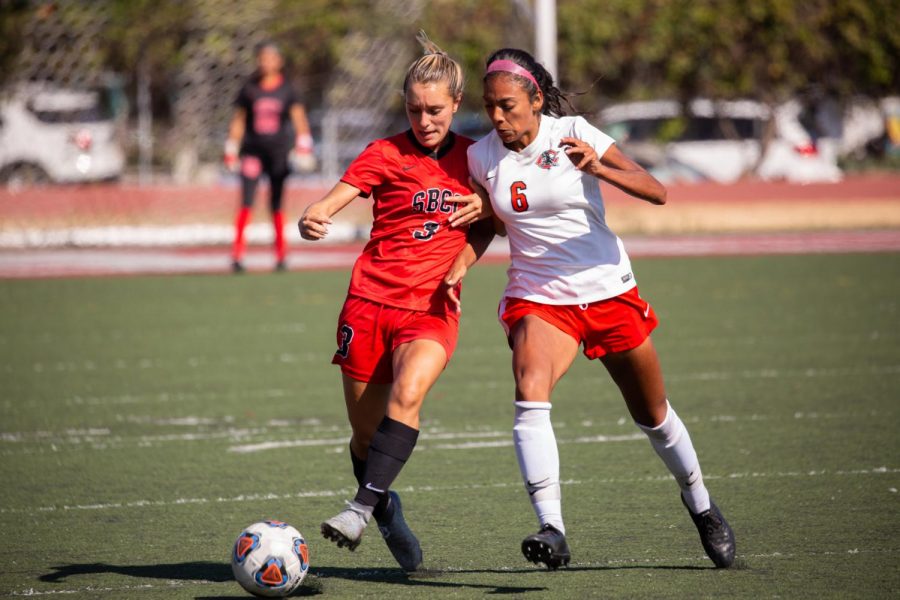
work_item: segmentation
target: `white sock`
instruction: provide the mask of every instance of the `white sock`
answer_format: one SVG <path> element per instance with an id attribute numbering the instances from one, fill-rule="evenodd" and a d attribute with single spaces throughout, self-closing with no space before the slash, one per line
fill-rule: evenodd
<path id="1" fill-rule="evenodd" d="M 521 473 L 535 512 L 541 525 L 550 524 L 561 532 L 565 533 L 561 511 L 561 494 L 559 482 L 559 456 L 554 433 L 550 419 L 551 402 L 539 402 L 517 401 L 515 405 L 515 418 L 513 430 L 513 439 Z"/>
<path id="2" fill-rule="evenodd" d="M 686 504 L 695 515 L 710 509 L 709 494 L 704 484 L 698 458 L 687 430 L 667 400 L 667 414 L 663 422 L 656 427 L 652 428 L 636 423 L 647 435 L 653 447 L 677 481 Z"/>

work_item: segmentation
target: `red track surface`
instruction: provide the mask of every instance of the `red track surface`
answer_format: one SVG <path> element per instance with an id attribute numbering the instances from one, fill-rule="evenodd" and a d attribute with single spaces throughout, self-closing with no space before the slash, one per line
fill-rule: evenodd
<path id="1" fill-rule="evenodd" d="M 79 249 L 0 251 L 0 278 L 38 278 L 182 273 L 228 273 L 230 261 L 227 247 L 166 249 L 130 248 Z M 767 234 L 682 236 L 632 236 L 623 238 L 629 253 L 633 257 L 793 254 L 865 252 L 900 253 L 900 231 L 845 232 L 840 231 Z M 364 245 L 356 243 L 336 246 L 304 244 L 303 249 L 294 249 L 289 258 L 290 270 L 349 268 Z M 254 248 L 247 253 L 246 262 L 249 271 L 266 272 L 271 270 L 274 258 L 268 249 Z M 492 248 L 483 260 L 496 263 L 507 261 L 506 248 L 499 245 Z"/>
<path id="2" fill-rule="evenodd" d="M 239 194 L 235 186 L 203 187 L 139 187 L 123 185 L 99 185 L 35 188 L 16 192 L 0 188 L 0 232 L 34 228 L 40 230 L 128 225 L 230 224 Z M 229 262 L 227 246 L 192 248 L 74 248 L 0 250 L 0 278 L 28 278 L 161 273 L 228 273 Z M 786 233 L 707 234 L 650 236 L 622 235 L 631 256 L 687 256 L 845 252 L 900 252 L 900 228 L 871 231 L 801 231 Z M 730 186 L 708 183 L 668 187 L 671 206 L 690 205 L 717 210 L 727 205 L 732 211 L 764 202 L 852 206 L 854 200 L 870 202 L 859 206 L 889 206 L 895 214 L 900 200 L 900 175 L 870 175 L 851 177 L 837 184 L 790 185 L 785 183 L 749 181 Z M 363 244 L 331 245 L 305 243 L 295 246 L 289 261 L 292 270 L 350 267 Z M 296 219 L 306 204 L 322 196 L 323 187 L 292 187 L 287 190 L 288 220 Z M 274 259 L 267 248 L 251 247 L 246 262 L 250 271 L 270 271 Z M 636 201 L 608 185 L 604 187 L 604 199 L 613 214 Z M 370 204 L 366 200 L 354 203 L 341 215 L 368 223 Z M 497 247 L 487 260 L 505 261 L 505 249 Z M 257 221 L 265 219 L 265 201 L 257 201 Z"/>

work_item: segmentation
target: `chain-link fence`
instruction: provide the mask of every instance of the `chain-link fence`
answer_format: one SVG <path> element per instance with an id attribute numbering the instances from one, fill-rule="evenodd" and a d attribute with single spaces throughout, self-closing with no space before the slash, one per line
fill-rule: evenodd
<path id="1" fill-rule="evenodd" d="M 254 65 L 253 48 L 280 30 L 279 15 L 285 6 L 277 0 L 188 0 L 176 3 L 159 2 L 156 14 L 152 2 L 123 3 L 112 0 L 62 0 L 54 2 L 25 1 L 18 12 L 21 51 L 12 58 L 8 72 L 2 77 L 0 135 L 9 134 L 0 153 L 0 167 L 27 177 L 66 180 L 135 176 L 142 183 L 163 179 L 178 182 L 213 181 L 221 175 L 218 162 L 235 96 Z M 318 80 L 324 88 L 317 95 L 300 94 L 315 100 L 308 108 L 324 176 L 333 179 L 369 140 L 385 135 L 392 122 L 390 109 L 399 104 L 393 94 L 414 51 L 410 36 L 398 37 L 397 29 L 412 30 L 423 9 L 424 0 L 375 0 L 369 7 L 372 26 L 347 32 L 340 41 L 337 65 Z M 93 155 L 103 144 L 119 146 L 118 172 L 96 158 L 64 175 L 49 164 L 61 158 L 41 161 L 31 147 L 48 130 L 62 130 L 66 154 L 78 159 L 79 144 L 94 144 Z M 160 70 L 162 54 L 169 72 Z M 17 126 L 12 128 L 2 125 L 11 121 Z"/>

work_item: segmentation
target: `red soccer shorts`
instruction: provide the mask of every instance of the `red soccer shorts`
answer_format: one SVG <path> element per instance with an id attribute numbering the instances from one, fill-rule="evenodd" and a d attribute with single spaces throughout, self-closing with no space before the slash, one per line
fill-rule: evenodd
<path id="1" fill-rule="evenodd" d="M 583 353 L 590 359 L 599 358 L 609 353 L 623 352 L 638 347 L 658 325 L 658 320 L 649 303 L 642 299 L 636 287 L 618 296 L 584 305 L 548 305 L 517 298 L 504 298 L 499 307 L 500 319 L 508 336 L 517 322 L 527 315 L 534 315 L 563 331 L 583 345 Z"/>
<path id="2" fill-rule="evenodd" d="M 343 374 L 360 381 L 381 384 L 391 383 L 393 379 L 392 353 L 399 345 L 419 339 L 429 339 L 440 343 L 445 350 L 448 363 L 453 353 L 458 339 L 459 320 L 455 313 L 439 314 L 393 307 L 374 302 L 355 296 L 348 296 L 338 319 L 337 340 L 338 348 L 331 363 L 340 365 Z"/>

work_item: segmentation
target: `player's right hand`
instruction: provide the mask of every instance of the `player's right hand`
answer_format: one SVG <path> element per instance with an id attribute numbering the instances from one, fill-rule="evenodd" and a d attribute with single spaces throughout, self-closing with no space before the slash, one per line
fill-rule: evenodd
<path id="1" fill-rule="evenodd" d="M 462 256 L 460 254 L 451 266 L 443 281 L 449 301 L 454 307 L 457 314 L 461 313 L 461 302 L 459 296 L 460 285 L 468 269 Z"/>
<path id="2" fill-rule="evenodd" d="M 316 211 L 307 209 L 298 222 L 298 227 L 301 237 L 307 240 L 314 241 L 324 239 L 328 233 L 328 225 L 332 223 L 331 219 L 323 214 L 318 214 Z"/>

